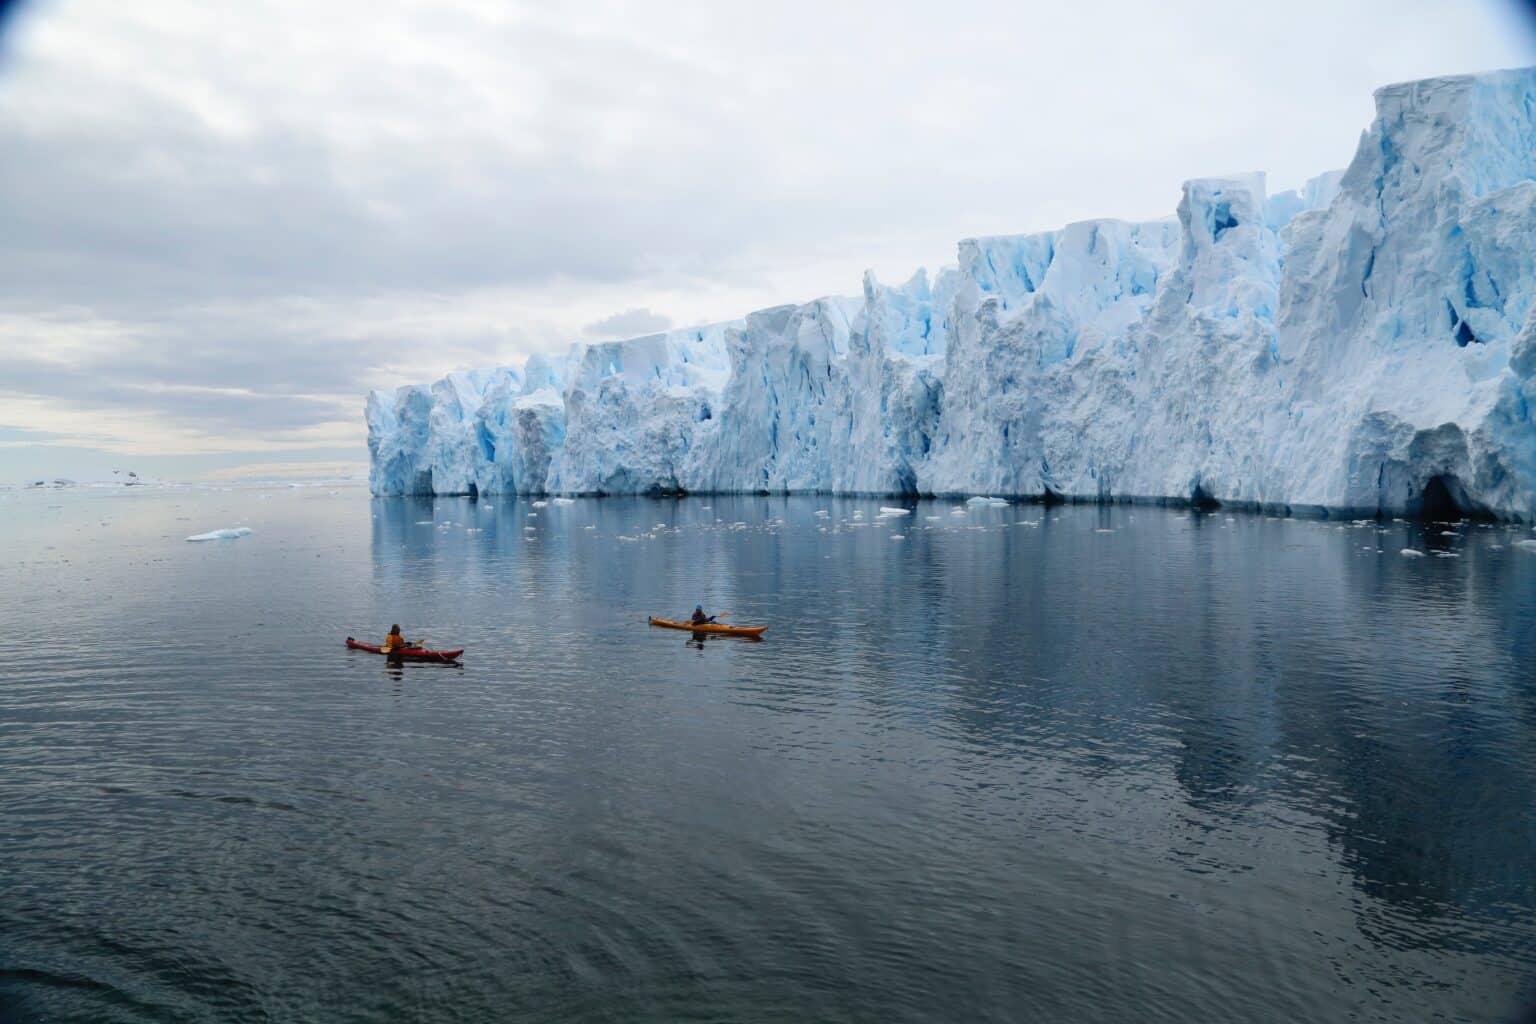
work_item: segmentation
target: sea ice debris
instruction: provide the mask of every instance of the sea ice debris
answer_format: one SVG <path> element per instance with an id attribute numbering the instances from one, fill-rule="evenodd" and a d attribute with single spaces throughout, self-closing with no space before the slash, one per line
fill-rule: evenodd
<path id="1" fill-rule="evenodd" d="M 247 527 L 235 527 L 215 530 L 201 534 L 189 536 L 185 539 L 189 542 L 201 542 L 236 539 L 251 534 L 252 530 Z"/>

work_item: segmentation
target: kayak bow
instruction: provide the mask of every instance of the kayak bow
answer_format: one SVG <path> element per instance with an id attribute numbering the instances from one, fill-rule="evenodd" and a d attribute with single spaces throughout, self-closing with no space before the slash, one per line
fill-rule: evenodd
<path id="1" fill-rule="evenodd" d="M 706 623 L 696 625 L 690 622 L 681 622 L 651 617 L 647 620 L 651 626 L 661 627 L 700 633 L 710 633 L 741 636 L 758 637 L 766 631 L 767 626 L 738 626 L 719 623 Z"/>
<path id="2" fill-rule="evenodd" d="M 451 663 L 456 661 L 465 649 L 439 651 L 416 647 L 406 647 L 386 652 L 380 646 L 359 642 L 349 636 L 346 640 L 346 646 L 350 649 L 362 650 L 395 658 L 418 661 Z"/>

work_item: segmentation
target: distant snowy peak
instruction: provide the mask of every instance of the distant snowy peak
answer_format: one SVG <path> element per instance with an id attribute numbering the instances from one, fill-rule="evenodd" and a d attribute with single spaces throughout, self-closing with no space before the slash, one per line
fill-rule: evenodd
<path id="1" fill-rule="evenodd" d="M 1095 499 L 1168 499 L 1371 513 L 1473 511 L 1536 518 L 1536 432 L 1528 414 L 1536 391 L 1536 69 L 1395 84 L 1376 92 L 1376 113 L 1349 166 L 1272 196 L 1261 173 L 1189 180 L 1171 218 L 1143 223 L 1096 219 L 1041 233 L 964 239 L 955 266 L 887 286 L 866 273 L 861 295 L 765 309 L 733 322 L 572 348 L 566 355 L 369 395 L 367 410 L 374 493 L 633 493 L 726 491 L 977 494 Z"/>

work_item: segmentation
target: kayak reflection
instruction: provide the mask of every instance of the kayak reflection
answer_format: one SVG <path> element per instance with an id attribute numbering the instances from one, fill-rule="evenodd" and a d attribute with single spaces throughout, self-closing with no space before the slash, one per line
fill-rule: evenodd
<path id="1" fill-rule="evenodd" d="M 691 631 L 688 637 L 684 640 L 685 646 L 696 649 L 702 652 L 707 642 L 720 643 L 730 641 L 754 644 L 763 642 L 764 638 L 759 634 L 725 634 L 697 631 Z"/>

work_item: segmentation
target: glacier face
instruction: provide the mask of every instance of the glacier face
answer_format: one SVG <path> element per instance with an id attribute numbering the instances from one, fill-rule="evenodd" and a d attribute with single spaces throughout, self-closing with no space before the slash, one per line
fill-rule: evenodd
<path id="1" fill-rule="evenodd" d="M 891 287 L 866 274 L 862 295 L 758 310 L 744 320 L 574 348 L 562 358 L 534 356 L 525 367 L 452 374 L 432 385 L 371 393 L 366 408 L 374 493 L 614 493 L 797 491 L 881 494 L 977 494 L 1094 499 L 1175 499 L 1362 514 L 1473 511 L 1536 519 L 1536 312 L 1536 68 L 1392 85 L 1376 92 L 1376 115 L 1347 170 L 1323 175 L 1295 191 L 1268 195 L 1263 174 L 1187 181 L 1174 218 L 1141 224 L 1099 219 L 1043 233 L 962 240 L 956 266 Z"/>

